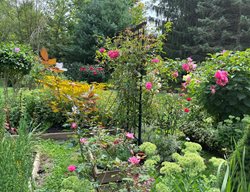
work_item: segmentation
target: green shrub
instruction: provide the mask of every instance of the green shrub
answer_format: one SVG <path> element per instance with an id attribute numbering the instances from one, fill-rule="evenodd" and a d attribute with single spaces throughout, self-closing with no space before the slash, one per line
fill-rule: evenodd
<path id="1" fill-rule="evenodd" d="M 23 108 L 24 108 L 24 112 L 28 122 L 29 122 L 31 127 L 37 127 L 38 125 L 38 130 L 44 130 L 54 125 L 59 125 L 63 123 L 64 123 L 65 119 L 61 113 L 54 113 L 51 108 L 51 103 L 53 100 L 53 96 L 51 96 L 49 92 L 44 92 L 38 89 L 30 91 L 25 91 L 20 94 L 20 99 L 16 100 L 16 102 L 12 103 L 11 106 L 11 112 L 10 119 L 13 127 L 14 125 L 16 128 L 21 117 Z"/>
<path id="2" fill-rule="evenodd" d="M 231 115 L 243 118 L 243 114 L 250 114 L 250 62 L 249 58 L 250 54 L 250 48 L 245 51 L 237 51 L 235 52 L 227 51 L 224 53 L 218 53 L 213 55 L 208 59 L 202 63 L 201 62 L 201 67 L 197 70 L 195 74 L 189 90 L 192 93 L 197 96 L 201 104 L 203 104 L 210 114 L 214 115 L 218 120 L 222 120 L 226 119 L 230 115 Z M 217 70 L 225 70 L 228 74 L 228 84 L 226 80 L 224 85 L 217 85 L 220 83 L 216 83 L 215 74 Z M 199 86 L 196 81 L 198 78 L 201 82 Z"/>
<path id="3" fill-rule="evenodd" d="M 91 182 L 85 179 L 80 179 L 76 176 L 71 176 L 69 177 L 64 179 L 62 182 L 61 187 L 62 185 L 62 190 L 59 192 L 93 192 L 96 190 L 94 190 L 92 185 Z"/>

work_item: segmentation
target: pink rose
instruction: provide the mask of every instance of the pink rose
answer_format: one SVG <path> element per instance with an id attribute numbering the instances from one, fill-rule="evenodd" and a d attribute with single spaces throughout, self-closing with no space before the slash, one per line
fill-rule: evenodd
<path id="1" fill-rule="evenodd" d="M 184 111 L 185 112 L 187 113 L 191 111 L 187 108 L 185 108 Z"/>
<path id="2" fill-rule="evenodd" d="M 146 82 L 146 85 L 145 86 L 147 90 L 151 90 L 153 85 L 152 84 L 151 82 Z"/>
<path id="3" fill-rule="evenodd" d="M 102 67 L 98 67 L 97 70 L 99 71 L 103 71 L 104 69 Z"/>
<path id="4" fill-rule="evenodd" d="M 188 62 L 192 62 L 194 60 L 190 57 L 188 57 L 187 60 Z"/>
<path id="5" fill-rule="evenodd" d="M 214 77 L 218 80 L 216 80 L 216 84 L 218 84 L 220 86 L 224 86 L 228 83 L 228 79 L 227 75 L 228 77 L 228 73 L 227 71 L 219 70 L 215 73 Z"/>
<path id="6" fill-rule="evenodd" d="M 112 59 L 118 58 L 120 55 L 119 51 L 117 50 L 112 50 L 108 51 L 108 56 Z"/>
<path id="7" fill-rule="evenodd" d="M 87 142 L 88 142 L 86 138 L 80 138 L 80 143 L 83 144 L 87 144 Z"/>
<path id="8" fill-rule="evenodd" d="M 172 76 L 175 78 L 177 78 L 179 74 L 178 75 L 178 71 L 176 71 L 172 73 Z"/>
<path id="9" fill-rule="evenodd" d="M 189 97 L 185 99 L 188 101 L 191 101 L 193 99 Z"/>
<path id="10" fill-rule="evenodd" d="M 126 138 L 129 139 L 134 139 L 134 134 L 132 133 L 128 133 L 130 132 L 126 133 Z"/>
<path id="11" fill-rule="evenodd" d="M 93 71 L 93 75 L 97 75 L 97 71 Z"/>
<path id="12" fill-rule="evenodd" d="M 188 72 L 190 71 L 190 66 L 186 63 L 182 65 L 182 69 Z"/>
<path id="13" fill-rule="evenodd" d="M 78 127 L 77 123 L 73 122 L 71 125 L 72 130 L 73 129 L 76 129 Z"/>
<path id="14" fill-rule="evenodd" d="M 132 158 L 131 156 L 128 160 L 132 165 L 136 165 L 139 164 L 140 161 L 141 160 L 136 157 L 134 155 Z"/>
<path id="15" fill-rule="evenodd" d="M 155 58 L 150 61 L 153 63 L 159 63 L 161 61 L 157 58 Z"/>
<path id="16" fill-rule="evenodd" d="M 15 49 L 14 47 L 14 52 L 18 53 L 19 51 L 20 53 L 20 48 L 16 47 Z"/>
<path id="17" fill-rule="evenodd" d="M 99 51 L 101 53 L 105 52 L 105 48 L 100 48 Z"/>
<path id="18" fill-rule="evenodd" d="M 69 165 L 68 167 L 68 171 L 72 172 L 76 170 L 76 166 L 73 165 Z"/>

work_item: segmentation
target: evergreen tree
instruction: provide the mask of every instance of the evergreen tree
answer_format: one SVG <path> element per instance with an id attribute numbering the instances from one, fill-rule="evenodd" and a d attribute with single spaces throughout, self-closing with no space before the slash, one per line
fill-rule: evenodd
<path id="1" fill-rule="evenodd" d="M 197 50 L 201 55 L 212 52 L 212 53 L 220 51 L 224 49 L 233 50 L 244 50 L 250 46 L 250 0 L 215 0 L 207 1 L 203 0 L 198 3 L 197 10 L 196 10 L 199 16 L 198 26 L 196 29 L 198 33 L 194 40 L 196 45 L 193 47 L 193 50 Z"/>
<path id="2" fill-rule="evenodd" d="M 68 51 L 67 59 L 71 61 L 81 62 L 86 64 L 93 63 L 94 58 L 97 47 L 97 38 L 100 36 L 105 37 L 109 36 L 110 37 L 114 36 L 117 32 L 121 31 L 130 25 L 132 21 L 132 17 L 129 11 L 133 5 L 132 1 L 128 0 L 93 0 L 85 6 L 79 9 L 77 15 L 78 21 L 75 27 L 74 39 L 72 44 Z"/>

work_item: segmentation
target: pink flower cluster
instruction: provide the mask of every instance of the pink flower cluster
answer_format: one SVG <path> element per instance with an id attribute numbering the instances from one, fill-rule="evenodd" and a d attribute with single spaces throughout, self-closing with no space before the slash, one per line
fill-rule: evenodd
<path id="1" fill-rule="evenodd" d="M 139 159 L 135 156 L 131 157 L 127 160 L 133 165 L 136 165 L 140 163 L 140 159 Z"/>
<path id="2" fill-rule="evenodd" d="M 89 66 L 88 68 L 84 67 L 80 67 L 79 71 L 80 70 L 82 72 L 87 73 L 91 72 L 93 75 L 97 75 L 99 71 L 101 74 L 103 70 L 104 72 L 104 68 L 100 67 L 96 67 L 96 68 L 93 66 Z"/>
<path id="3" fill-rule="evenodd" d="M 80 143 L 83 144 L 87 144 L 88 142 L 89 141 L 85 138 L 80 138 Z"/>
<path id="4" fill-rule="evenodd" d="M 108 50 L 108 55 L 111 59 L 115 59 L 119 57 L 120 55 L 119 51 L 117 50 L 110 50 L 109 52 Z"/>
<path id="5" fill-rule="evenodd" d="M 150 61 L 153 63 L 159 63 L 161 61 L 157 58 L 155 58 Z"/>
<path id="6" fill-rule="evenodd" d="M 223 70 L 219 70 L 215 73 L 214 77 L 216 78 L 216 84 L 220 86 L 225 86 L 228 82 L 228 72 Z"/>
<path id="7" fill-rule="evenodd" d="M 105 48 L 104 49 L 103 47 L 99 49 L 100 54 L 101 53 L 104 53 L 106 51 Z"/>
<path id="8" fill-rule="evenodd" d="M 183 64 L 182 67 L 182 69 L 186 71 L 187 72 L 188 72 L 192 71 L 196 69 L 197 65 L 195 64 L 194 63 L 191 57 L 188 57 L 187 60 L 188 62 Z"/>

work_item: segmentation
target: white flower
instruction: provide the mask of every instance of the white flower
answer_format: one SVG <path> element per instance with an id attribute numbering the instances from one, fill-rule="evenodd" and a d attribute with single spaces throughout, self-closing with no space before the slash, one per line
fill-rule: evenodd
<path id="1" fill-rule="evenodd" d="M 62 71 L 67 71 L 67 69 L 65 68 L 63 68 L 63 63 L 56 63 L 56 66 L 55 67 Z"/>

